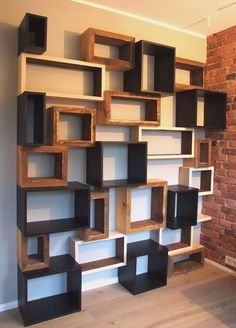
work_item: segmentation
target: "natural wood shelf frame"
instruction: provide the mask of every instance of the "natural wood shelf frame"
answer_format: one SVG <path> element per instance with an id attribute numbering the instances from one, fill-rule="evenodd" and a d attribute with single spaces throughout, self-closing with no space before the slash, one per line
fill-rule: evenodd
<path id="1" fill-rule="evenodd" d="M 192 226 L 186 227 L 180 228 L 180 241 L 178 242 L 167 244 L 163 245 L 168 248 L 168 255 L 175 254 L 175 253 L 190 247 L 191 245 L 192 247 L 193 231 L 193 227 Z M 159 241 L 162 245 L 163 243 L 163 230 L 165 229 L 160 229 L 159 236 Z"/>
<path id="2" fill-rule="evenodd" d="M 184 159 L 183 165 L 187 167 L 192 167 L 196 168 L 203 167 L 207 167 L 211 166 L 211 152 L 212 140 L 207 138 L 196 138 L 195 143 L 195 147 L 194 158 L 188 159 Z"/>

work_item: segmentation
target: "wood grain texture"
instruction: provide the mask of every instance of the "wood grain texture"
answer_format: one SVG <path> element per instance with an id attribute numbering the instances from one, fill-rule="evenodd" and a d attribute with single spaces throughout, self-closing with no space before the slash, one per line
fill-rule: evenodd
<path id="1" fill-rule="evenodd" d="M 194 168 L 203 167 L 209 167 L 211 164 L 211 149 L 212 143 L 211 139 L 207 138 L 196 138 L 195 143 L 195 145 L 194 158 L 192 158 L 184 159 L 183 165 L 189 167 L 196 167 Z"/>

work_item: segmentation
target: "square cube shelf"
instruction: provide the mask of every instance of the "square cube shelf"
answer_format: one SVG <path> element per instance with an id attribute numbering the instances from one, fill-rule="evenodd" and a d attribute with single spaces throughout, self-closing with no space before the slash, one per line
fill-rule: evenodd
<path id="1" fill-rule="evenodd" d="M 74 230 L 80 228 L 85 228 L 89 227 L 90 223 L 90 186 L 76 182 L 69 182 L 67 187 L 27 187 L 23 188 L 19 187 L 17 189 L 17 226 L 25 236 L 34 236 L 42 234 L 54 233 Z M 74 193 L 74 217 L 70 218 L 37 221 L 33 222 L 28 222 L 27 207 L 28 193 L 46 192 L 46 196 L 48 192 L 55 192 L 57 191 L 66 191 Z"/>
<path id="2" fill-rule="evenodd" d="M 27 187 L 66 186 L 68 182 L 67 183 L 68 160 L 68 149 L 63 146 L 49 146 L 31 147 L 27 147 L 17 146 L 17 182 L 18 186 L 23 187 Z M 44 177 L 43 176 L 29 177 L 28 171 L 29 155 L 38 156 L 50 156 L 54 159 L 53 166 L 53 175 Z"/>
<path id="3" fill-rule="evenodd" d="M 164 242 L 164 238 L 163 237 L 164 231 L 166 232 L 169 230 L 167 229 L 160 229 L 159 236 L 159 243 L 163 244 L 164 246 L 168 248 L 168 255 L 175 254 L 175 252 L 177 252 L 181 250 L 188 249 L 190 248 L 192 244 L 193 228 L 194 227 L 188 226 L 190 227 L 186 227 L 180 228 L 180 240 L 176 242 L 170 242 L 169 244 L 165 244 Z M 170 230 L 168 231 L 173 233 L 173 231 Z M 174 237 L 176 241 L 176 236 L 174 236 Z M 176 230 L 175 233 L 176 235 Z"/>
<path id="4" fill-rule="evenodd" d="M 214 171 L 214 167 L 213 166 L 209 167 L 200 168 L 184 167 L 179 167 L 179 184 L 191 187 L 195 187 L 199 189 L 199 196 L 201 196 L 213 194 L 213 189 Z"/>
<path id="5" fill-rule="evenodd" d="M 176 93 L 176 126 L 181 127 L 192 127 L 211 128 L 215 128 L 224 129 L 226 126 L 226 94 L 224 93 L 213 91 L 197 89 L 192 90 L 182 91 Z"/>
<path id="6" fill-rule="evenodd" d="M 129 70 L 134 67 L 134 46 L 135 38 L 128 36 L 115 33 L 92 28 L 90 28 L 80 35 L 80 59 L 91 62 L 96 63 L 104 64 L 106 66 L 106 70 L 121 71 L 125 71 Z M 96 45 L 108 46 L 114 48 L 115 48 L 117 54 L 113 57 L 107 57 L 101 56 L 96 54 Z"/>
<path id="7" fill-rule="evenodd" d="M 95 141 L 95 125 L 96 109 L 81 108 L 61 107 L 53 107 L 49 109 L 49 113 L 51 130 L 50 143 L 54 145 L 62 145 L 70 147 L 89 147 L 93 145 Z M 70 136 L 66 138 L 60 136 L 60 124 L 62 120 L 69 116 L 74 119 L 81 120 L 78 123 L 77 134 L 74 130 L 75 136 Z M 68 131 L 70 130 L 68 127 Z"/>
<path id="8" fill-rule="evenodd" d="M 142 40 L 135 43 L 135 68 L 131 70 L 124 73 L 124 91 L 135 92 L 139 93 L 141 92 L 148 93 L 156 95 L 169 95 L 174 93 L 175 89 L 175 48 L 151 42 Z M 153 67 L 149 67 L 145 63 L 146 58 L 154 59 Z M 153 72 L 152 79 L 147 79 L 147 74 Z M 149 85 L 144 80 L 151 80 Z"/>
<path id="9" fill-rule="evenodd" d="M 182 185 L 173 185 L 168 187 L 167 208 L 167 228 L 172 229 L 172 230 L 197 225 L 198 196 L 198 189 L 196 188 L 189 187 Z"/>
<path id="10" fill-rule="evenodd" d="M 148 183 L 137 187 L 124 187 L 116 189 L 116 217 L 117 229 L 123 233 L 127 234 L 158 229 L 159 228 L 165 226 L 166 220 L 166 212 L 167 190 L 167 182 L 162 180 L 150 180 L 146 182 Z M 151 218 L 132 222 L 131 214 L 132 194 L 132 190 L 138 190 L 147 189 L 151 189 Z"/>
<path id="11" fill-rule="evenodd" d="M 18 259 L 18 264 L 22 272 L 36 270 L 45 268 L 49 267 L 49 235 L 42 235 L 36 236 L 37 240 L 37 253 L 35 254 L 29 255 L 28 252 L 28 238 L 24 236 L 23 236 L 22 232 L 18 229 L 17 230 L 17 247 L 18 253 L 17 251 Z"/>
<path id="12" fill-rule="evenodd" d="M 18 29 L 18 55 L 23 52 L 36 54 L 40 54 L 44 53 L 47 49 L 47 17 L 37 15 L 29 13 L 26 13 Z"/>
<path id="13" fill-rule="evenodd" d="M 50 257 L 50 263 L 49 268 L 30 272 L 22 272 L 18 266 L 18 305 L 25 326 L 31 325 L 76 312 L 81 311 L 81 268 L 79 264 L 75 262 L 73 258 L 69 255 L 61 255 L 61 256 Z M 28 284 L 29 280 L 53 275 L 66 272 L 67 276 L 67 291 L 64 293 L 43 298 L 35 300 L 28 300 Z"/>
<path id="14" fill-rule="evenodd" d="M 203 138 L 197 138 L 195 141 L 195 149 L 194 158 L 184 160 L 184 166 L 191 167 L 199 168 L 200 167 L 209 167 L 211 164 L 211 139 Z"/>
<path id="15" fill-rule="evenodd" d="M 91 147 L 87 149 L 86 158 L 86 183 L 99 188 L 117 187 L 119 186 L 143 184 L 147 182 L 147 143 L 143 142 L 138 143 L 132 142 L 96 142 L 95 147 Z M 127 179 L 108 180 L 104 180 L 103 175 L 104 175 L 103 168 L 103 156 L 104 148 L 106 144 L 113 145 L 123 145 L 127 146 L 128 155 L 127 166 Z"/>
<path id="16" fill-rule="evenodd" d="M 167 285 L 167 274 L 168 252 L 167 248 L 151 240 L 138 241 L 140 242 L 129 243 L 127 246 L 127 265 L 118 269 L 119 283 L 123 285 L 127 289 L 134 295 L 138 294 L 154 289 Z M 140 274 L 137 274 L 137 258 L 148 255 L 148 272 Z"/>
<path id="17" fill-rule="evenodd" d="M 84 275 L 118 267 L 126 265 L 126 253 L 127 237 L 124 235 L 116 231 L 110 231 L 108 238 L 102 240 L 90 241 L 85 242 L 76 237 L 70 237 L 70 255 L 74 258 L 76 262 L 80 264 L 82 269 L 82 274 Z M 93 253 L 93 259 L 89 261 L 84 259 L 83 254 L 83 248 L 86 255 Z M 98 251 L 94 252 L 94 248 L 95 244 Z M 101 247 L 102 252 L 99 252 L 99 247 Z M 104 255 L 106 256 L 104 259 Z"/>
<path id="18" fill-rule="evenodd" d="M 97 124 L 122 125 L 149 125 L 160 126 L 160 100 L 157 98 L 149 97 L 126 92 L 116 91 L 105 91 L 104 96 L 104 101 L 97 104 Z M 145 113 L 145 117 L 138 119 L 136 118 L 132 119 L 127 117 L 127 112 L 129 113 L 133 112 L 137 109 L 141 108 L 142 103 L 144 105 Z M 119 106 L 119 113 L 121 113 L 118 118 L 114 117 L 113 112 L 113 108 L 117 103 Z M 122 118 L 122 112 L 125 114 Z"/>

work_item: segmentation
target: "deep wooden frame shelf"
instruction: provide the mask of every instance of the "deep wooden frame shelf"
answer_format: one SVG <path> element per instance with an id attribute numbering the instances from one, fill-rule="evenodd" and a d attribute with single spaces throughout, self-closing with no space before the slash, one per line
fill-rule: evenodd
<path id="1" fill-rule="evenodd" d="M 70 147 L 89 147 L 93 145 L 95 141 L 95 131 L 96 109 L 83 108 L 67 107 L 62 107 L 56 106 L 48 109 L 49 113 L 49 119 L 51 128 L 50 143 L 54 145 L 62 145 Z M 59 128 L 60 123 L 60 119 L 61 115 L 68 115 L 81 118 L 81 139 L 60 139 L 59 133 L 60 127 Z"/>
<path id="2" fill-rule="evenodd" d="M 168 251 L 166 247 L 159 244 L 151 240 L 145 240 L 137 242 L 127 244 L 127 265 L 118 269 L 119 283 L 123 285 L 127 289 L 134 295 L 138 294 L 167 285 L 167 273 Z M 148 272 L 141 274 L 137 275 L 137 258 L 140 257 L 145 256 L 148 255 Z"/>
<path id="3" fill-rule="evenodd" d="M 69 182 L 67 187 L 27 187 L 23 188 L 19 187 L 17 189 L 17 226 L 25 236 L 33 236 L 42 234 L 61 232 L 75 230 L 79 228 L 84 228 L 89 227 L 90 223 L 90 186 L 76 182 Z M 48 220 L 32 222 L 27 222 L 27 194 L 31 192 L 47 191 L 62 191 L 64 190 L 73 191 L 75 199 L 74 202 L 74 217 L 70 218 Z"/>
<path id="4" fill-rule="evenodd" d="M 207 167 L 211 166 L 211 143 L 212 143 L 211 139 L 205 138 L 197 138 L 195 141 L 195 147 L 194 158 L 184 160 L 184 166 L 191 167 L 196 167 L 194 168 L 203 167 Z"/>
<path id="5" fill-rule="evenodd" d="M 127 92 L 117 91 L 107 91 L 107 89 L 104 93 L 104 101 L 97 104 L 97 124 L 122 125 L 149 125 L 160 126 L 160 99 Z M 145 104 L 145 120 L 139 120 L 135 119 L 133 120 L 125 118 L 120 119 L 116 119 L 112 118 L 112 104 L 113 100 L 118 100 L 129 101 L 132 105 L 132 102 L 141 102 Z"/>
<path id="6" fill-rule="evenodd" d="M 134 46 L 135 38 L 130 36 L 123 35 L 116 33 L 101 30 L 92 28 L 88 28 L 86 31 L 81 34 L 80 39 L 80 56 L 81 60 L 89 61 L 90 62 L 103 64 L 106 66 L 106 70 L 123 71 L 131 70 L 134 66 Z M 113 58 L 97 56 L 95 49 L 96 44 L 114 47 L 118 48 L 119 54 L 118 58 Z"/>
<path id="7" fill-rule="evenodd" d="M 18 86 L 18 94 L 25 92 L 23 91 L 35 92 L 33 91 L 45 93 L 47 97 L 52 97 L 70 99 L 75 99 L 91 101 L 99 101 L 103 100 L 103 94 L 105 83 L 105 66 L 97 64 L 92 64 L 87 62 L 68 59 L 63 58 L 29 54 L 22 53 L 18 58 L 19 77 Z M 46 90 L 26 90 L 27 84 L 27 65 L 31 64 L 39 66 L 47 66 L 55 68 L 68 69 L 80 71 L 93 72 L 93 95 L 77 94 L 71 93 L 49 92 Z"/>
<path id="8" fill-rule="evenodd" d="M 154 179 L 152 180 L 148 180 L 146 184 L 135 187 L 126 186 L 128 187 L 117 188 L 116 193 L 116 217 L 117 229 L 123 233 L 127 234 L 131 233 L 135 233 L 145 231 L 154 230 L 165 226 L 166 222 L 166 215 L 167 193 L 167 181 Z M 151 189 L 151 218 L 132 222 L 131 215 L 131 210 L 132 198 L 131 196 L 132 190 Z"/>

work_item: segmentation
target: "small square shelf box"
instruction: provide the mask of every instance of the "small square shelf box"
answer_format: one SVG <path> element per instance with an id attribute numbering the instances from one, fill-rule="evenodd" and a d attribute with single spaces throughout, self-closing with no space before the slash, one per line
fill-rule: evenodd
<path id="1" fill-rule="evenodd" d="M 138 294 L 154 289 L 159 288 L 167 284 L 167 275 L 168 253 L 168 249 L 165 247 L 151 240 L 146 240 L 127 244 L 127 265 L 118 269 L 119 283 L 127 289 L 134 295 Z M 137 275 L 137 258 L 140 257 L 148 255 L 148 272 Z"/>
<path id="2" fill-rule="evenodd" d="M 167 208 L 167 228 L 174 230 L 186 227 L 197 225 L 198 196 L 198 189 L 196 188 L 189 187 L 182 185 L 173 185 L 168 187 Z"/>
<path id="3" fill-rule="evenodd" d="M 166 244 L 164 242 L 163 234 L 166 229 L 160 229 L 159 234 L 159 243 L 163 244 L 164 246 L 168 248 L 168 255 L 174 254 L 174 253 L 180 251 L 178 250 L 189 249 L 192 245 L 193 231 L 193 227 L 191 226 L 187 227 L 180 228 L 180 240 L 181 241 L 177 242 Z"/>
<path id="4" fill-rule="evenodd" d="M 36 236 L 41 234 L 45 234 L 76 230 L 76 229 L 80 228 L 88 228 L 90 224 L 90 186 L 76 182 L 69 182 L 67 186 L 63 187 L 17 187 L 17 226 L 25 236 Z M 32 222 L 28 222 L 27 211 L 28 193 L 43 192 L 47 193 L 50 192 L 56 192 L 59 191 L 66 191 L 74 193 L 74 217 L 70 218 L 57 219 L 38 221 Z"/>
<path id="5" fill-rule="evenodd" d="M 97 124 L 122 125 L 148 125 L 160 126 L 160 102 L 159 98 L 155 98 L 136 94 L 127 92 L 115 91 L 105 91 L 104 96 L 104 101 L 97 104 Z M 132 106 L 132 103 L 137 102 L 144 103 L 145 107 L 145 115 L 144 119 L 139 119 L 141 120 L 135 119 L 119 118 L 112 118 L 112 103 L 117 100 L 125 102 L 126 106 L 128 101 Z M 131 111 L 134 109 L 130 109 L 126 109 Z M 122 107 L 122 104 L 119 105 Z"/>
<path id="6" fill-rule="evenodd" d="M 73 258 L 69 255 L 63 255 L 50 258 L 49 268 L 27 272 L 22 272 L 18 266 L 18 306 L 25 326 L 31 325 L 69 314 L 77 312 L 81 310 L 81 268 L 79 264 L 75 262 Z M 67 273 L 67 291 L 61 294 L 55 295 L 34 300 L 28 300 L 28 281 L 34 279 L 59 274 L 62 273 Z"/>
<path id="7" fill-rule="evenodd" d="M 80 56 L 81 60 L 89 61 L 90 62 L 103 64 L 106 66 L 106 70 L 115 71 L 126 71 L 132 69 L 134 66 L 134 48 L 135 38 L 130 36 L 123 35 L 116 33 L 101 30 L 92 28 L 90 28 L 80 35 Z M 118 58 L 106 57 L 101 56 L 97 56 L 95 49 L 97 44 L 113 47 L 117 48 L 118 52 Z"/>
<path id="8" fill-rule="evenodd" d="M 209 167 L 211 164 L 211 139 L 203 138 L 197 138 L 195 141 L 195 149 L 194 158 L 184 160 L 184 166 L 197 168 L 202 167 Z"/>
<path id="9" fill-rule="evenodd" d="M 17 146 L 17 182 L 18 186 L 23 187 L 42 187 L 47 186 L 51 187 L 56 186 L 66 186 L 68 183 L 67 179 L 68 163 L 68 151 L 67 147 L 61 146 L 49 146 L 31 147 L 27 147 Z M 28 173 L 28 169 L 29 155 L 49 155 L 54 157 L 53 177 L 29 177 Z"/>
<path id="10" fill-rule="evenodd" d="M 176 126 L 181 127 L 192 127 L 211 128 L 215 128 L 224 129 L 226 126 L 226 93 L 224 93 L 213 91 L 197 89 L 182 91 L 176 93 Z"/>
<path id="11" fill-rule="evenodd" d="M 96 109 L 83 108 L 63 107 L 53 107 L 49 109 L 49 113 L 51 130 L 50 143 L 53 145 L 62 145 L 70 147 L 89 147 L 93 145 L 95 141 L 95 127 Z M 60 139 L 60 123 L 61 115 L 69 115 L 75 118 L 81 118 L 81 139 Z M 79 125 L 78 128 L 79 130 Z"/>
<path id="12" fill-rule="evenodd" d="M 152 180 L 148 180 L 146 184 L 135 187 L 122 187 L 116 189 L 116 211 L 117 229 L 123 233 L 127 234 L 131 233 L 135 233 L 145 231 L 155 230 L 165 226 L 166 222 L 166 214 L 167 192 L 167 181 L 154 179 Z M 137 221 L 132 222 L 131 217 L 132 190 L 137 190 L 146 189 L 151 187 L 151 219 L 145 219 Z"/>
<path id="13" fill-rule="evenodd" d="M 29 13 L 26 13 L 18 29 L 18 55 L 23 52 L 37 54 L 43 54 L 47 49 L 47 17 L 37 15 Z"/>
<path id="14" fill-rule="evenodd" d="M 175 89 L 175 48 L 147 41 L 142 40 L 135 43 L 135 68 L 131 70 L 124 73 L 124 91 L 135 92 L 140 93 L 140 92 L 153 94 L 156 95 L 170 95 L 174 93 Z M 154 75 L 153 88 L 149 89 L 144 84 L 145 69 L 144 58 L 145 55 L 154 57 Z"/>

